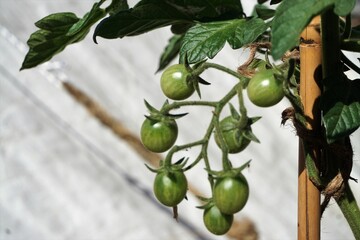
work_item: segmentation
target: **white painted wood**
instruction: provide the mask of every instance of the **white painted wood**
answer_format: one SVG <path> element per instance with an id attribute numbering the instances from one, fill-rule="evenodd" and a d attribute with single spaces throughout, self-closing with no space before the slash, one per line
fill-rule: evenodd
<path id="1" fill-rule="evenodd" d="M 74 11 L 81 17 L 91 6 L 94 1 L 64 1 L 60 4 L 51 1 L 17 0 L 0 0 L 0 169 L 0 240 L 34 240 L 73 239 L 77 240 L 118 239 L 130 240 L 157 239 L 201 239 L 193 233 L 195 228 L 205 239 L 226 239 L 208 234 L 201 221 L 202 212 L 194 207 L 200 204 L 189 194 L 189 201 L 180 204 L 180 219 L 191 225 L 193 230 L 181 223 L 177 223 L 172 219 L 171 214 L 154 201 L 151 188 L 154 175 L 145 168 L 142 159 L 121 140 L 105 128 L 59 86 L 59 79 L 67 80 L 86 92 L 134 132 L 138 133 L 146 111 L 142 99 L 146 99 L 157 108 L 165 101 L 159 86 L 159 73 L 154 75 L 162 49 L 170 35 L 168 28 L 149 33 L 140 37 L 115 40 L 98 39 L 99 44 L 95 46 L 90 36 L 83 42 L 69 47 L 50 63 L 31 70 L 18 72 L 26 50 L 23 44 L 35 29 L 33 22 L 53 12 Z M 291 126 L 280 127 L 280 113 L 288 104 L 285 100 L 272 109 L 259 109 L 248 103 L 248 113 L 254 116 L 263 115 L 262 119 L 254 125 L 254 132 L 262 140 L 261 144 L 252 143 L 247 151 L 231 158 L 237 166 L 252 158 L 251 166 L 245 173 L 251 188 L 250 200 L 243 211 L 235 216 L 239 219 L 247 217 L 254 221 L 261 239 L 292 239 L 296 238 L 297 139 Z M 190 115 L 178 121 L 180 129 L 179 144 L 195 140 L 202 136 L 211 113 L 209 109 L 200 110 L 193 108 L 186 108 Z M 324 216 L 322 231 L 323 239 L 351 239 L 351 232 L 336 205 L 332 203 Z M 202 91 L 203 99 L 219 98 L 235 82 L 232 78 L 212 70 L 202 76 L 213 84 Z M 227 48 L 213 60 L 235 69 L 247 56 L 244 50 L 233 51 Z M 201 167 L 187 172 L 189 182 L 209 195 L 209 188 L 204 171 Z M 360 173 L 358 160 L 360 136 L 359 130 L 353 137 L 356 150 L 353 177 L 359 178 Z M 209 155 L 215 166 L 220 167 L 219 152 L 213 142 Z M 359 185 L 353 184 L 357 199 L 360 199 Z M 184 153 L 187 157 L 194 158 L 196 149 Z"/>

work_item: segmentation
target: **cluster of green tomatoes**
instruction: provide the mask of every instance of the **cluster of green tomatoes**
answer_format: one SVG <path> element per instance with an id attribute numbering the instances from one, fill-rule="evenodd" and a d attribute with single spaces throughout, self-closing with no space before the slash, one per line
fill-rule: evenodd
<path id="1" fill-rule="evenodd" d="M 208 170 L 208 174 L 211 176 L 212 198 L 199 198 L 206 203 L 199 208 L 203 209 L 203 220 L 206 227 L 211 233 L 218 235 L 225 234 L 231 227 L 233 220 L 233 215 L 243 209 L 249 197 L 249 185 L 241 171 L 249 164 L 245 164 L 239 168 L 232 168 L 230 161 L 226 159 L 224 170 L 219 172 Z M 185 114 L 174 115 L 169 113 L 171 109 L 169 102 L 165 103 L 161 110 L 157 110 L 145 101 L 147 107 L 150 113 L 143 122 L 141 129 L 141 139 L 144 146 L 150 151 L 159 153 L 167 151 L 172 148 L 176 141 L 178 134 L 177 118 L 185 116 Z M 168 156 L 160 162 L 160 169 L 149 169 L 156 172 L 153 188 L 154 193 L 159 202 L 168 207 L 176 207 L 186 196 L 188 185 L 184 172 L 190 168 L 185 168 L 187 160 L 181 159 L 175 163 L 171 163 L 172 153 Z M 213 127 L 215 141 L 220 148 L 224 148 L 226 144 L 226 155 L 242 152 L 252 141 L 258 141 L 251 131 L 251 125 L 260 118 L 244 118 L 231 106 L 232 114 L 218 121 L 218 127 Z M 167 98 L 180 102 L 190 97 L 194 92 L 198 91 L 199 83 L 210 84 L 197 75 L 187 64 L 176 64 L 166 68 L 162 75 L 160 83 L 162 91 Z M 272 69 L 264 69 L 256 73 L 247 84 L 247 94 L 250 100 L 257 106 L 266 107 L 276 104 L 284 97 L 282 83 L 275 78 Z M 207 144 L 208 137 L 204 140 L 197 145 Z M 173 107 L 178 108 L 178 104 Z"/>

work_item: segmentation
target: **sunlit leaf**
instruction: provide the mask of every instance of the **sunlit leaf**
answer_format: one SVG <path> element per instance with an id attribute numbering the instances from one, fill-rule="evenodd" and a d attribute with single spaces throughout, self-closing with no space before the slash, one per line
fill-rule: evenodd
<path id="1" fill-rule="evenodd" d="M 189 30 L 185 35 L 182 46 L 180 50 L 180 56 L 182 60 L 186 54 L 188 62 L 193 63 L 200 61 L 206 58 L 214 58 L 219 51 L 223 48 L 226 42 L 234 49 L 238 49 L 245 45 L 253 42 L 266 30 L 267 26 L 263 20 L 258 18 L 248 20 L 244 19 L 239 19 L 207 23 L 200 23 L 189 29 Z"/>

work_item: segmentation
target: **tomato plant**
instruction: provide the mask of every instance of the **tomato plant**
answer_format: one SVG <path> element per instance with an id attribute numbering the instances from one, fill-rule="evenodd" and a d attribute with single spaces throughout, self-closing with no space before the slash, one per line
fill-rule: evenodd
<path id="1" fill-rule="evenodd" d="M 185 197 L 187 190 L 187 181 L 185 175 L 182 171 L 166 171 L 162 172 L 158 172 L 155 178 L 154 183 L 154 192 L 157 199 L 164 205 L 172 207 L 178 205 Z"/>
<path id="2" fill-rule="evenodd" d="M 219 235 L 228 231 L 232 221 L 232 214 L 242 209 L 247 201 L 250 190 L 242 172 L 250 163 L 244 163 L 239 167 L 235 167 L 229 157 L 229 153 L 240 153 L 245 150 L 251 141 L 259 142 L 253 131 L 252 125 L 261 117 L 250 117 L 244 98 L 244 90 L 251 102 L 260 107 L 271 107 L 285 97 L 290 106 L 283 111 L 281 122 L 291 121 L 302 144 L 303 156 L 300 166 L 305 165 L 306 178 L 317 191 L 324 193 L 324 200 L 321 206 L 323 212 L 332 197 L 336 201 L 344 215 L 356 239 L 360 239 L 360 211 L 349 185 L 353 163 L 352 143 L 349 136 L 360 127 L 360 79 L 349 79 L 345 73 L 350 69 L 360 74 L 360 68 L 344 55 L 342 51 L 360 52 L 360 32 L 358 26 L 352 26 L 351 13 L 355 4 L 355 0 L 270 0 L 270 7 L 264 3 L 268 0 L 259 0 L 250 16 L 245 15 L 241 2 L 237 0 L 181 1 L 140 0 L 136 5 L 130 8 L 126 0 L 111 0 L 107 7 L 103 7 L 105 0 L 99 0 L 82 19 L 70 12 L 51 14 L 35 23 L 39 30 L 32 34 L 28 42 L 29 48 L 21 69 L 31 68 L 49 60 L 67 46 L 83 39 L 94 24 L 98 22 L 92 38 L 96 43 L 98 38 L 115 39 L 139 35 L 168 25 L 173 34 L 160 57 L 159 71 L 165 69 L 160 81 L 164 96 L 176 101 L 166 101 L 159 110 L 144 102 L 150 113 L 141 128 L 141 138 L 145 147 L 154 152 L 168 151 L 157 169 L 149 169 L 157 173 L 154 188 L 155 196 L 165 205 L 175 207 L 184 197 L 186 187 L 184 173 L 203 163 L 206 167 L 211 193 L 210 198 L 198 197 L 208 203 L 204 212 L 204 222 L 209 231 Z M 175 120 L 187 114 L 173 114 L 184 106 L 212 108 L 212 115 L 202 138 L 180 145 L 174 145 L 178 132 Z M 215 69 L 236 79 L 231 89 L 220 99 L 201 99 L 199 83 L 210 85 L 199 76 L 209 69 Z M 248 48 L 250 52 L 248 59 L 235 69 L 211 62 L 222 49 L 227 42 L 232 49 Z M 210 159 L 216 161 L 221 161 L 222 169 L 215 172 L 208 154 L 209 140 L 214 134 L 222 159 Z M 322 63 L 312 69 L 309 76 L 305 68 L 307 60 L 302 53 L 306 51 L 304 45 L 320 54 Z M 298 38 L 315 15 L 320 15 L 321 23 L 314 31 L 322 35 L 317 39 Z M 302 89 L 310 79 L 319 90 L 319 96 L 304 100 Z M 193 147 L 200 147 L 199 155 L 173 163 L 173 156 Z M 229 105 L 231 115 L 220 121 L 224 108 Z M 200 100 L 185 100 L 195 91 L 199 94 Z M 179 63 L 167 68 L 176 57 Z M 307 206 L 308 202 L 300 202 L 299 206 Z"/>
<path id="3" fill-rule="evenodd" d="M 162 152 L 166 151 L 171 147 L 172 147 L 175 142 L 177 138 L 178 132 L 178 128 L 175 120 L 170 119 L 163 120 L 159 120 L 148 118 L 146 118 L 143 123 L 141 129 L 141 138 L 142 142 L 147 149 L 154 152 Z"/>
<path id="4" fill-rule="evenodd" d="M 175 64 L 165 69 L 161 76 L 160 82 L 163 93 L 169 98 L 175 100 L 183 100 L 189 97 L 194 93 L 195 89 L 191 81 L 191 75 L 189 71 L 184 64 Z"/>
<path id="5" fill-rule="evenodd" d="M 285 94 L 283 90 L 283 84 L 280 80 L 275 77 L 273 70 L 269 69 L 265 69 L 267 70 L 262 70 L 256 73 L 251 79 L 247 87 L 247 93 L 250 101 L 254 104 L 260 107 L 268 107 L 272 106 L 276 104 L 282 100 Z"/>

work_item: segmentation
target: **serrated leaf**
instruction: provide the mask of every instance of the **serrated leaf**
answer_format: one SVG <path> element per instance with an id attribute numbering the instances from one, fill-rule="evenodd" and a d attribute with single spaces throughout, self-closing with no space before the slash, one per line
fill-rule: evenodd
<path id="1" fill-rule="evenodd" d="M 87 29 L 87 30 L 100 19 L 104 17 L 106 14 L 105 10 L 100 8 L 101 3 L 95 3 L 90 11 L 84 15 L 82 19 L 81 19 L 72 26 L 66 34 L 67 36 L 71 36 L 77 34 L 85 29 Z"/>
<path id="2" fill-rule="evenodd" d="M 345 136 L 349 135 L 359 128 L 360 124 L 360 102 L 354 102 L 347 105 L 341 102 L 337 102 L 324 116 L 324 125 L 326 129 L 326 135 L 330 143 L 337 139 Z"/>
<path id="3" fill-rule="evenodd" d="M 58 30 L 63 31 L 64 27 L 65 29 L 70 27 L 74 24 L 79 21 L 79 19 L 74 13 L 70 12 L 64 12 L 62 13 L 57 13 L 51 14 L 35 22 L 35 26 L 39 28 L 39 29 L 55 31 Z"/>
<path id="4" fill-rule="evenodd" d="M 85 14 L 84 18 L 80 19 L 75 14 L 67 12 L 52 14 L 36 22 L 35 24 L 40 30 L 35 31 L 30 37 L 27 42 L 29 49 L 21 66 L 20 70 L 26 69 L 34 67 L 51 59 L 53 56 L 62 51 L 69 45 L 82 40 L 86 36 L 90 29 L 91 25 L 107 14 L 99 8 L 100 4 L 96 2 L 89 13 Z"/>
<path id="5" fill-rule="evenodd" d="M 119 12 L 101 21 L 95 30 L 93 38 L 96 43 L 96 36 L 110 39 L 117 38 L 121 38 L 127 36 L 134 36 L 159 28 L 166 26 L 179 24 L 218 20 L 231 19 L 241 16 L 243 12 L 240 2 L 236 0 L 223 0 L 225 1 L 211 0 L 204 1 L 202 0 L 187 1 L 175 0 L 142 0 L 131 9 Z"/>
<path id="6" fill-rule="evenodd" d="M 111 15 L 113 15 L 123 10 L 125 10 L 129 9 L 129 6 L 127 0 L 112 0 L 110 5 L 106 8 L 106 11 Z"/>
<path id="7" fill-rule="evenodd" d="M 195 63 L 206 58 L 214 58 L 219 51 L 223 48 L 227 41 L 233 49 L 237 49 L 254 41 L 266 30 L 267 26 L 263 20 L 256 18 L 248 20 L 244 19 L 239 19 L 224 21 L 205 23 L 200 23 L 189 29 L 184 38 L 180 51 L 180 58 L 184 60 L 185 54 L 189 63 Z"/>
<path id="8" fill-rule="evenodd" d="M 183 34 L 191 27 L 195 24 L 191 23 L 181 23 L 179 24 L 173 24 L 170 29 L 172 30 L 170 31 L 174 34 L 182 35 Z"/>
<path id="9" fill-rule="evenodd" d="M 330 143 L 338 139 L 349 135 L 359 128 L 360 124 L 360 79 L 351 81 L 347 84 L 344 84 L 340 86 L 334 86 L 323 94 L 321 99 L 322 105 L 324 112 L 323 120 L 326 132 L 326 136 L 329 143 Z"/>
<path id="10" fill-rule="evenodd" d="M 255 6 L 255 12 L 258 17 L 264 20 L 271 18 L 275 15 L 275 10 L 273 9 L 268 8 L 267 6 L 261 5 L 259 5 L 259 4 Z"/>
<path id="11" fill-rule="evenodd" d="M 276 59 L 280 59 L 285 52 L 298 44 L 301 33 L 311 20 L 315 16 L 320 14 L 331 6 L 335 6 L 334 10 L 337 15 L 345 15 L 350 12 L 354 5 L 354 0 L 339 0 L 341 1 L 333 0 L 283 0 L 282 2 L 276 10 L 272 25 L 272 56 Z"/>
<path id="12" fill-rule="evenodd" d="M 170 38 L 168 43 L 163 52 L 160 58 L 159 66 L 157 72 L 162 70 L 174 59 L 175 59 L 179 52 L 182 40 L 184 36 L 185 35 L 175 35 Z"/>
<path id="13" fill-rule="evenodd" d="M 352 10 L 355 6 L 356 2 L 356 0 L 339 0 L 337 1 L 335 0 L 335 6 L 334 11 L 337 15 L 341 16 L 345 16 L 352 11 Z"/>

